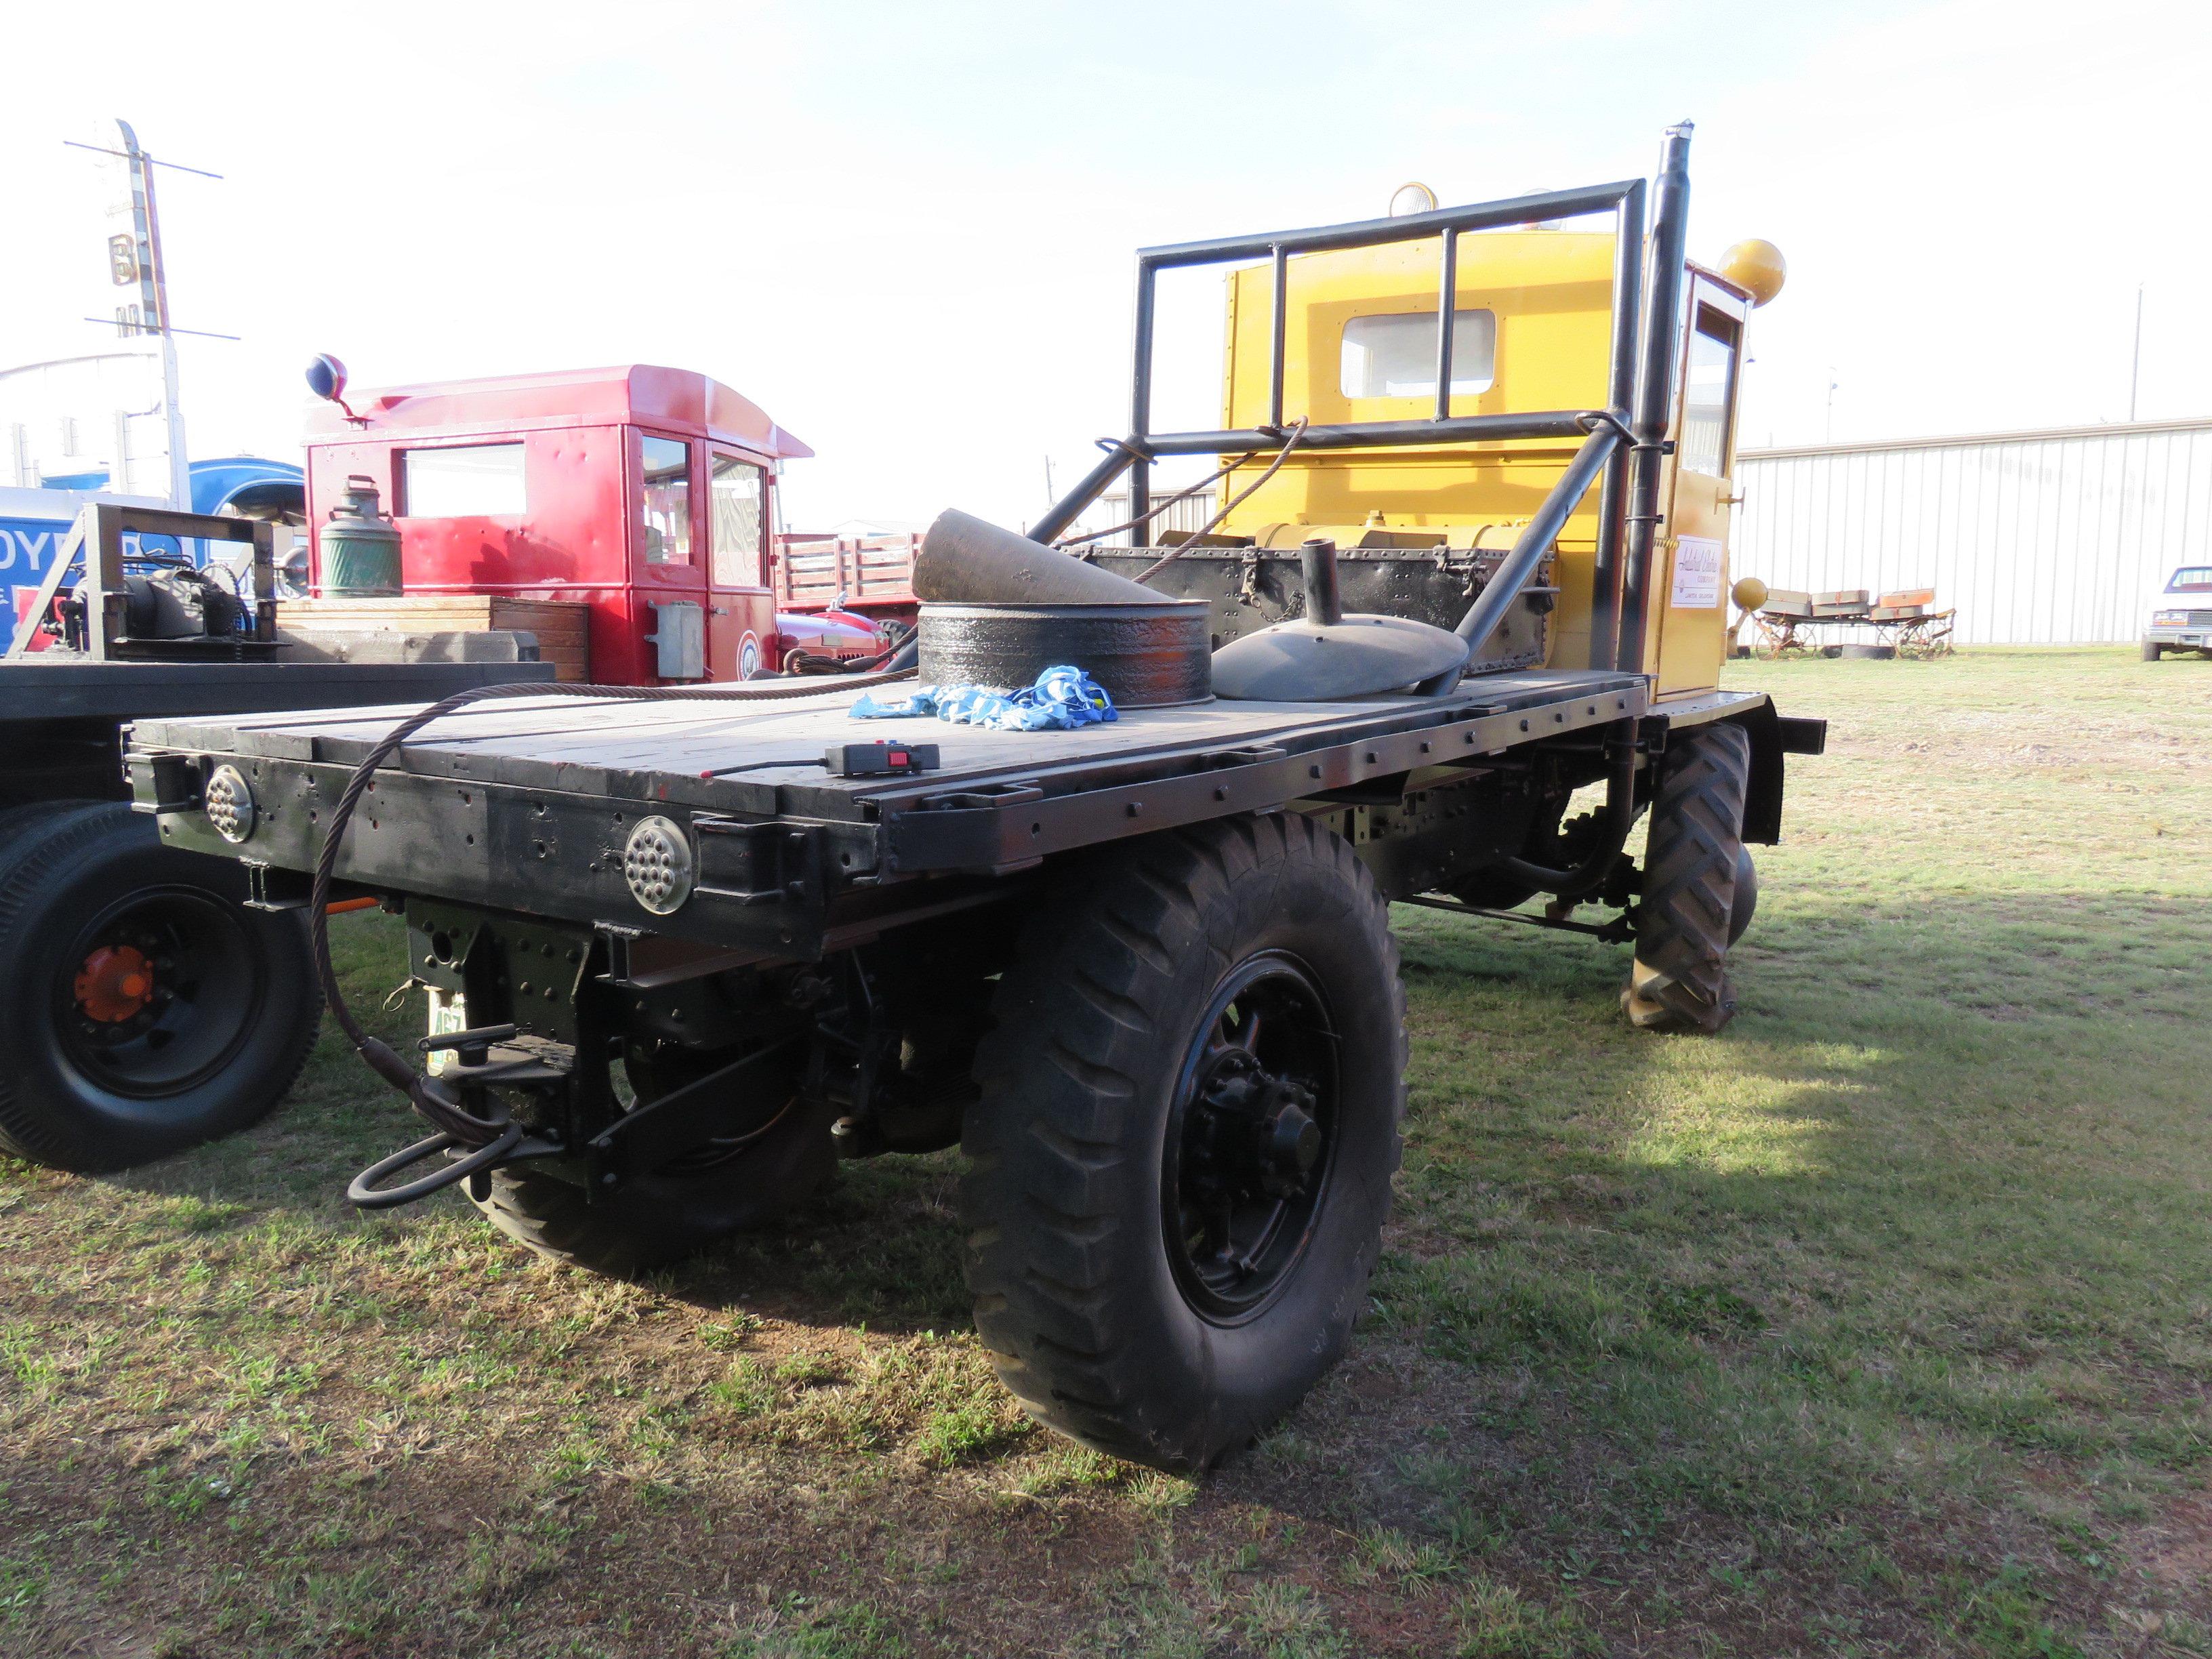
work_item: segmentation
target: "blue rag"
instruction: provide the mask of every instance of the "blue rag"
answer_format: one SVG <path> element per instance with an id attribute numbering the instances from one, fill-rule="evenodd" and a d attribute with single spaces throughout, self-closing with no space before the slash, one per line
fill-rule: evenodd
<path id="1" fill-rule="evenodd" d="M 854 719 L 880 719 L 930 715 L 949 723 L 1008 731 L 1069 730 L 1091 723 L 1112 721 L 1119 718 L 1107 691 L 1073 665 L 1047 668 L 1030 686 L 1011 691 L 967 684 L 918 687 L 907 696 L 893 702 L 878 702 L 869 693 L 862 693 L 849 713 Z"/>

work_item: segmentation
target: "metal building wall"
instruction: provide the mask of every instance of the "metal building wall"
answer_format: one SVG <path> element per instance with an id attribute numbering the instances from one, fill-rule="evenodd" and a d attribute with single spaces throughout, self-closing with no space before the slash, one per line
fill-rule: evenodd
<path id="1" fill-rule="evenodd" d="M 2152 599 L 2177 564 L 2212 562 L 2212 418 L 1911 441 L 1740 451 L 1735 477 L 1742 497 L 1732 564 L 1737 575 L 1756 575 L 1778 588 L 1819 591 L 1934 586 L 1938 606 L 1958 609 L 1955 638 L 1962 643 L 2101 643 L 2138 639 Z"/>
<path id="2" fill-rule="evenodd" d="M 1216 491 L 1210 488 L 1170 504 L 1144 529 L 1142 544 L 1157 544 L 1161 532 L 1173 531 L 1194 533 L 1212 518 L 1217 507 Z M 1121 524 L 1127 519 L 1130 502 L 1127 490 L 1103 494 L 1093 509 L 1084 514 L 1079 530 Z M 1103 545 L 1132 545 L 1133 532 L 1123 530 L 1103 538 Z"/>

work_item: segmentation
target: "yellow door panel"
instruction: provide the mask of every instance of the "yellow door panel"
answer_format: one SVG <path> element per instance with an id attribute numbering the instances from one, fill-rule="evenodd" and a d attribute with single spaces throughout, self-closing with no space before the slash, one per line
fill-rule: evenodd
<path id="1" fill-rule="evenodd" d="M 1716 689 L 1726 648 L 1730 538 L 1734 489 L 1730 480 L 1744 306 L 1735 296 L 1698 274 L 1692 277 L 1689 317 L 1678 368 L 1678 398 L 1671 427 L 1675 447 L 1661 493 L 1667 515 L 1656 549 L 1649 597 L 1651 621 L 1645 635 L 1645 672 L 1654 675 L 1657 696 Z"/>

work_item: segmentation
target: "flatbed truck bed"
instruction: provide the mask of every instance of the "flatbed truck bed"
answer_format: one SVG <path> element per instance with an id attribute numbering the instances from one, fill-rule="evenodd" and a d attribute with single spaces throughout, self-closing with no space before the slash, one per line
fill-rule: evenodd
<path id="1" fill-rule="evenodd" d="M 30 721 L 91 720 L 120 723 L 158 711 L 163 717 L 240 715 L 258 712 L 438 697 L 472 686 L 552 678 L 551 665 L 520 661 L 367 664 L 340 662 L 231 661 L 216 659 L 89 660 L 79 655 L 56 651 L 0 663 L 0 730 Z"/>
<path id="2" fill-rule="evenodd" d="M 850 689 L 751 706 L 736 701 L 599 702 L 554 695 L 481 702 L 456 711 L 416 733 L 380 772 L 335 866 L 342 881 L 535 915 L 631 935 L 642 932 L 785 957 L 818 957 L 845 923 L 885 925 L 943 902 L 927 878 L 1013 874 L 1048 857 L 1135 835 L 1342 795 L 1385 778 L 1446 783 L 1527 744 L 1589 737 L 1652 712 L 1643 677 L 1614 672 L 1528 671 L 1484 676 L 1442 697 L 1391 696 L 1330 704 L 1224 702 L 1123 712 L 1115 721 L 1069 731 L 1007 732 L 946 725 L 931 719 L 855 720 Z M 311 872 L 327 819 L 353 769 L 410 708 L 301 711 L 216 721 L 173 716 L 137 721 L 130 736 L 131 769 L 141 811 L 158 811 L 170 844 L 240 856 L 276 872 Z M 625 884 L 621 849 L 641 816 L 684 811 L 700 842 L 698 884 L 689 903 L 665 918 L 644 913 Z M 198 782 L 222 763 L 235 764 L 264 807 L 249 842 L 233 848 L 191 805 Z M 939 764 L 921 774 L 837 777 L 823 768 L 830 746 L 884 737 L 937 744 Z M 1737 693 L 1685 702 L 1670 717 L 1695 722 L 1765 706 L 1764 694 Z"/>

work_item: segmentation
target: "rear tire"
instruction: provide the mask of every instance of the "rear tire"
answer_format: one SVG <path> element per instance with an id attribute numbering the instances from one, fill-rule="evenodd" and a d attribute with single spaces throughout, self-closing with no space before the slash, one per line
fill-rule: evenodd
<path id="1" fill-rule="evenodd" d="M 499 1231 L 548 1259 L 611 1277 L 635 1277 L 699 1252 L 734 1233 L 769 1224 L 805 1200 L 834 1177 L 836 1158 L 829 1128 L 830 1109 L 794 1099 L 799 1079 L 790 1079 L 792 1094 L 763 1101 L 759 1120 L 763 1127 L 790 1102 L 788 1115 L 743 1151 L 719 1156 L 710 1145 L 665 1170 L 630 1178 L 588 1202 L 583 1186 L 525 1164 L 492 1171 L 489 1197 L 474 1201 Z M 641 1105 L 721 1062 L 677 1051 L 650 1067 L 634 1060 L 629 1069 Z"/>
<path id="2" fill-rule="evenodd" d="M 1006 1385 L 1046 1425 L 1111 1455 L 1176 1472 L 1205 1468 L 1243 1447 L 1294 1406 L 1341 1354 L 1376 1261 L 1398 1159 L 1405 1049 L 1403 997 L 1384 902 L 1348 843 L 1302 817 L 1279 814 L 1157 836 L 1073 867 L 1031 914 L 1016 963 L 1003 975 L 977 1066 L 983 1097 L 969 1117 L 962 1203 L 977 1328 Z"/>
<path id="3" fill-rule="evenodd" d="M 161 846 L 154 821 L 118 803 L 63 803 L 0 813 L 0 1149 L 53 1166 L 86 1173 L 131 1167 L 248 1127 L 273 1109 L 301 1072 L 317 1033 L 321 1006 L 304 921 L 298 914 L 247 910 L 246 872 L 237 864 Z"/>
<path id="4" fill-rule="evenodd" d="M 1728 948 L 1742 928 L 1736 925 L 1738 870 L 1745 858 L 1741 830 L 1750 759 L 1750 737 L 1741 726 L 1717 723 L 1692 729 L 1670 743 L 1651 809 L 1645 869 L 1637 919 L 1637 951 L 1622 1006 L 1634 1025 L 1650 1030 L 1718 1032 L 1733 1016 L 1736 1002 L 1724 962 Z M 1744 906 L 1744 926 L 1756 901 L 1755 878 L 1751 905 Z"/>
<path id="5" fill-rule="evenodd" d="M 1759 880 L 1755 865 L 1748 847 L 1739 844 L 1735 866 L 1735 884 L 1731 903 L 1728 944 L 1732 949 L 1747 929 L 1755 915 L 1759 892 Z"/>

